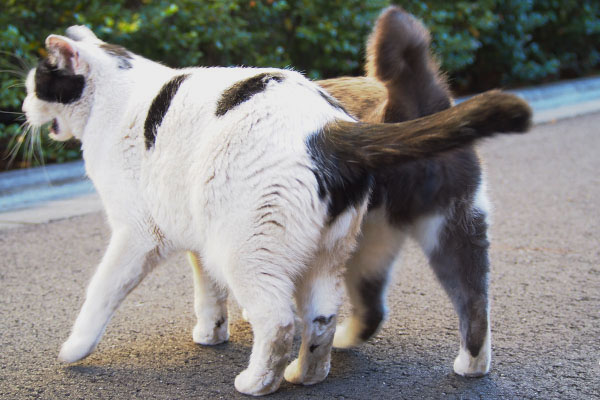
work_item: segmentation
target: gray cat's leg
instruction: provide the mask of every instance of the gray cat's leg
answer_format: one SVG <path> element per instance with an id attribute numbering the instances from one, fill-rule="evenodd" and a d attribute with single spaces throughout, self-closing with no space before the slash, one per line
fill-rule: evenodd
<path id="1" fill-rule="evenodd" d="M 458 206 L 453 214 L 442 221 L 433 219 L 428 222 L 428 228 L 423 230 L 429 233 L 420 239 L 436 275 L 450 298 L 459 317 L 460 343 L 459 354 L 454 363 L 454 371 L 461 376 L 483 376 L 489 371 L 491 358 L 491 344 L 489 314 L 488 287 L 489 265 L 486 213 L 475 207 Z"/>
<path id="2" fill-rule="evenodd" d="M 125 228 L 114 232 L 103 258 L 89 284 L 86 294 L 86 298 L 67 341 L 63 344 L 58 358 L 66 362 L 75 362 L 85 357 L 91 353 L 99 341 L 111 317 L 126 296 L 146 275 L 158 261 L 160 257 L 155 244 L 144 240 L 137 235 L 130 234 Z"/>
<path id="3" fill-rule="evenodd" d="M 193 339 L 195 343 L 206 345 L 215 345 L 227 341 L 229 337 L 228 325 L 227 302 L 227 291 L 219 286 L 203 271 L 198 256 L 191 252 L 187 252 L 188 260 L 192 268 L 194 284 L 194 308 L 197 319 L 197 322 L 193 330 Z"/>
<path id="4" fill-rule="evenodd" d="M 386 314 L 385 295 L 390 270 L 396 259 L 405 237 L 401 231 L 392 227 L 389 223 L 384 209 L 370 210 L 364 219 L 361 233 L 358 239 L 358 246 L 348 262 L 345 277 L 346 290 L 352 307 L 352 315 L 337 326 L 333 346 L 339 348 L 348 348 L 359 344 L 367 340 L 375 334 Z"/>

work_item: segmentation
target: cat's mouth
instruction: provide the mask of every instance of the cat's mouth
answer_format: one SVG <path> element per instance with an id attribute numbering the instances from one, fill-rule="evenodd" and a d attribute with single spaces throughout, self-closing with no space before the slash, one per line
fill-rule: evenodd
<path id="1" fill-rule="evenodd" d="M 68 131 L 63 131 L 59 126 L 59 125 L 57 118 L 53 119 L 52 123 L 49 129 L 49 137 L 54 140 L 57 141 L 64 141 L 69 140 L 72 136 L 72 134 L 67 130 Z"/>
<path id="2" fill-rule="evenodd" d="M 60 131 L 57 119 L 56 118 L 52 120 L 52 123 L 50 129 L 50 134 L 52 134 L 54 136 L 58 136 Z"/>

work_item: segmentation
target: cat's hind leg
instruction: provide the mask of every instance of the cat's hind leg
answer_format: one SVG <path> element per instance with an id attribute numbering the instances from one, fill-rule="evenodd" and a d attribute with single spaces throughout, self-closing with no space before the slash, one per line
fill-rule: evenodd
<path id="1" fill-rule="evenodd" d="M 302 341 L 298 357 L 285 369 L 285 379 L 289 382 L 296 384 L 312 385 L 322 381 L 327 377 L 330 369 L 331 351 L 336 324 L 338 311 L 342 296 L 342 270 L 340 264 L 336 265 L 332 264 L 331 253 L 327 252 L 321 252 L 312 265 L 310 271 L 297 286 L 296 293 L 297 310 L 303 321 Z"/>
<path id="2" fill-rule="evenodd" d="M 309 251 L 308 249 L 290 247 L 291 236 L 276 219 L 268 220 L 278 223 L 246 224 L 242 219 L 234 220 L 235 226 L 221 224 L 218 231 L 210 232 L 202 255 L 207 271 L 221 275 L 215 279 L 224 279 L 228 286 L 231 294 L 241 307 L 245 309 L 253 332 L 253 341 L 252 350 L 248 366 L 235 378 L 235 388 L 242 393 L 255 396 L 268 394 L 277 390 L 282 380 L 285 367 L 289 361 L 294 333 L 294 308 L 293 301 L 295 277 L 303 267 L 304 262 L 302 255 Z M 272 218 L 281 218 L 279 214 Z"/>
<path id="3" fill-rule="evenodd" d="M 459 205 L 454 211 L 441 225 L 434 220 L 429 220 L 430 227 L 429 232 L 437 231 L 437 240 L 422 237 L 421 242 L 437 277 L 448 294 L 459 317 L 460 345 L 459 354 L 454 363 L 454 371 L 461 376 L 482 376 L 489 372 L 491 357 L 491 346 L 488 293 L 488 282 L 489 268 L 486 214 L 481 208 Z"/>
<path id="4" fill-rule="evenodd" d="M 333 344 L 335 348 L 348 348 L 363 343 L 376 333 L 384 319 L 386 311 L 385 302 L 385 293 L 389 278 L 390 270 L 396 259 L 405 237 L 404 233 L 390 225 L 385 211 L 382 207 L 377 209 L 370 210 L 364 219 L 361 233 L 358 238 L 358 245 L 347 264 L 347 269 L 345 275 L 345 285 L 352 309 L 352 314 L 337 327 Z"/>
<path id="5" fill-rule="evenodd" d="M 294 334 L 293 284 L 291 276 L 282 272 L 280 268 L 265 259 L 258 265 L 255 257 L 248 258 L 242 257 L 239 262 L 244 268 L 243 279 L 233 278 L 229 282 L 232 293 L 240 305 L 246 309 L 249 321 L 252 327 L 254 340 L 250 360 L 248 367 L 235 378 L 235 388 L 241 393 L 253 395 L 262 395 L 271 393 L 278 389 L 282 380 L 285 366 L 288 362 Z"/>
<path id="6" fill-rule="evenodd" d="M 59 359 L 66 362 L 75 362 L 85 357 L 91 353 L 99 341 L 111 317 L 126 296 L 145 276 L 159 260 L 160 256 L 155 244 L 130 233 L 126 228 L 114 232 L 102 260 L 88 286 L 84 303 L 75 322 L 68 340 L 63 344 L 59 354 Z"/>
<path id="7" fill-rule="evenodd" d="M 194 284 L 194 308 L 197 319 L 197 322 L 193 330 L 193 339 L 195 343 L 206 345 L 215 345 L 227 341 L 229 337 L 228 325 L 227 302 L 227 292 L 224 288 L 220 287 L 202 270 L 202 266 L 198 255 L 192 252 L 187 252 L 187 256 L 192 269 Z"/>

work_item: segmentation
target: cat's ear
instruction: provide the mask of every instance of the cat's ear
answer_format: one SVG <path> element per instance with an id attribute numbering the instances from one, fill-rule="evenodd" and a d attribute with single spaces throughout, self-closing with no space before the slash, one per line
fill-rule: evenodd
<path id="1" fill-rule="evenodd" d="M 92 30 L 87 27 L 83 25 L 75 25 L 77 26 L 72 26 L 66 29 L 66 36 L 75 41 L 81 41 L 100 42 L 100 39 L 94 34 Z"/>
<path id="2" fill-rule="evenodd" d="M 51 60 L 59 69 L 65 69 L 73 73 L 75 73 L 81 69 L 82 65 L 78 49 L 77 48 L 76 43 L 65 37 L 57 35 L 49 35 L 45 42 L 48 53 Z"/>

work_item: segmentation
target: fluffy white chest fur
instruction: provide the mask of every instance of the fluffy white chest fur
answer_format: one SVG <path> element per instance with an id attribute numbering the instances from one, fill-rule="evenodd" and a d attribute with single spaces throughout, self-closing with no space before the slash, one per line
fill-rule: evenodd
<path id="1" fill-rule="evenodd" d="M 228 290 L 245 309 L 255 335 L 249 367 L 238 375 L 234 384 L 240 392 L 256 395 L 274 392 L 283 378 L 295 383 L 311 384 L 323 380 L 328 374 L 345 262 L 351 255 L 368 202 L 373 171 L 470 143 L 478 137 L 501 132 L 526 130 L 530 116 L 528 106 L 512 96 L 493 92 L 442 113 L 409 124 L 357 124 L 332 97 L 294 71 L 244 68 L 197 68 L 173 70 L 135 55 L 122 48 L 102 42 L 84 27 L 72 27 L 66 32 L 70 38 L 52 35 L 46 41 L 50 56 L 31 72 L 27 82 L 28 94 L 23 107 L 31 124 L 53 121 L 53 137 L 59 141 L 74 136 L 82 141 L 86 170 L 100 193 L 113 234 L 106 252 L 88 288 L 85 301 L 68 340 L 64 344 L 58 357 L 70 363 L 86 356 L 95 348 L 117 306 L 154 266 L 173 251 L 189 250 L 202 262 L 195 264 L 195 289 L 198 295 L 195 306 L 199 321 L 193 332 L 196 343 L 213 344 L 227 340 L 227 327 L 222 315 Z M 295 309 L 304 322 L 299 358 L 287 366 L 293 337 Z"/>

